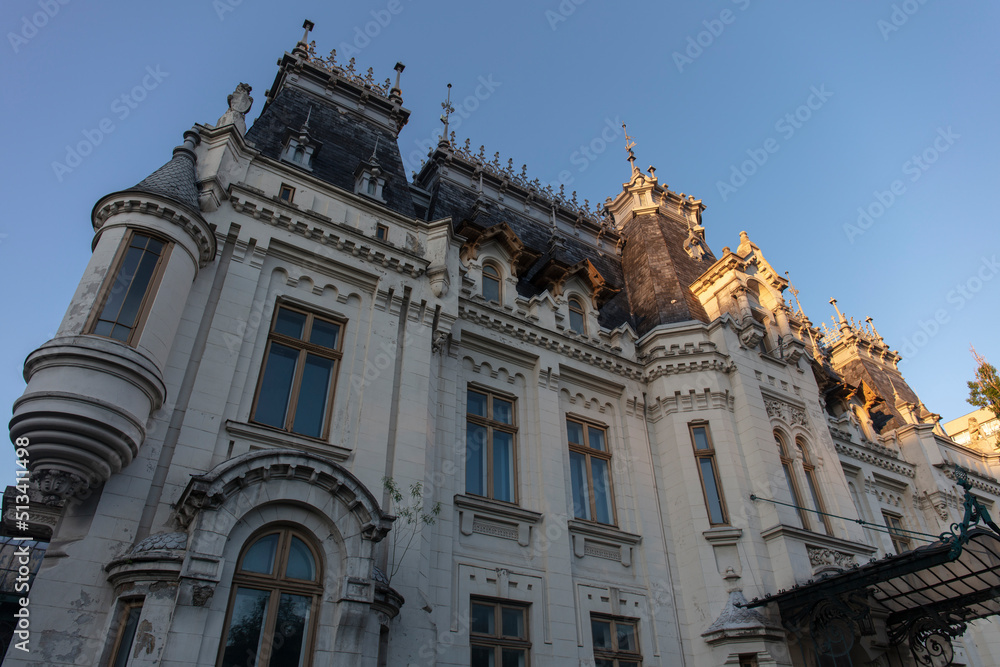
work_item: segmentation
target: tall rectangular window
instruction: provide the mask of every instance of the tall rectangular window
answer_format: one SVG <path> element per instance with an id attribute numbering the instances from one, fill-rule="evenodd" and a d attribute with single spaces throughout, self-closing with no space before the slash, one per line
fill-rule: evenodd
<path id="1" fill-rule="evenodd" d="M 123 667 L 127 664 L 136 633 L 137 628 L 142 609 L 142 600 L 128 603 L 123 606 L 119 615 L 114 645 L 108 667 Z"/>
<path id="2" fill-rule="evenodd" d="M 485 599 L 473 598 L 470 605 L 470 635 L 471 667 L 528 667 L 531 644 L 528 635 L 528 610 L 526 606 Z"/>
<path id="3" fill-rule="evenodd" d="M 633 619 L 591 614 L 591 626 L 595 667 L 639 667 L 642 663 L 642 657 L 638 642 L 638 621 Z"/>
<path id="4" fill-rule="evenodd" d="M 516 434 L 515 403 L 513 399 L 485 390 L 469 388 L 467 392 L 466 471 L 466 493 L 512 503 L 517 503 L 516 484 Z"/>
<path id="5" fill-rule="evenodd" d="M 574 517 L 605 524 L 616 525 L 616 519 L 611 474 L 611 455 L 608 445 L 604 426 L 568 417 L 566 423 L 569 451 L 574 513 Z"/>
<path id="6" fill-rule="evenodd" d="M 711 525 L 727 525 L 729 522 L 724 498 L 720 483 L 714 448 L 707 423 L 690 423 L 689 427 L 703 492 Z"/>
<path id="7" fill-rule="evenodd" d="M 882 511 L 885 523 L 889 531 L 890 537 L 894 548 L 897 554 L 901 554 L 912 549 L 912 544 L 908 533 L 903 531 L 905 531 L 905 527 L 901 516 Z"/>
<path id="8" fill-rule="evenodd" d="M 119 253 L 110 280 L 106 281 L 99 304 L 88 329 L 88 333 L 115 339 L 132 346 L 147 314 L 171 245 L 149 235 L 132 231 L 126 238 L 123 248 Z"/>
<path id="9" fill-rule="evenodd" d="M 294 433 L 316 438 L 326 438 L 336 379 L 341 353 L 343 324 L 287 305 L 281 305 L 276 310 L 269 336 L 252 417 L 255 422 Z"/>

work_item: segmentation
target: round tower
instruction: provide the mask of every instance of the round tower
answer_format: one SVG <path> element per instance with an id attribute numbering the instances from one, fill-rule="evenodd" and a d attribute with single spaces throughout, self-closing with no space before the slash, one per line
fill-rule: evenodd
<path id="1" fill-rule="evenodd" d="M 163 372 L 187 298 L 199 270 L 213 260 L 217 249 L 214 235 L 199 211 L 194 147 L 201 141 L 197 132 L 187 131 L 183 145 L 176 147 L 171 160 L 133 188 L 107 195 L 96 203 L 91 216 L 95 232 L 92 257 L 55 337 L 30 354 L 25 363 L 26 392 L 15 402 L 10 428 L 11 439 L 26 438 L 31 476 L 47 502 L 58 502 L 91 485 L 102 483 L 133 460 L 144 440 L 149 417 L 166 400 Z"/>

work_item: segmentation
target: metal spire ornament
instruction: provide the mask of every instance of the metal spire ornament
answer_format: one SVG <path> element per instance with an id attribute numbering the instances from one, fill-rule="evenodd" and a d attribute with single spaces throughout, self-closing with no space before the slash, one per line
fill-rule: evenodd
<path id="1" fill-rule="evenodd" d="M 450 95 L 452 84 L 448 83 L 447 86 L 448 90 L 446 102 L 441 105 L 445 113 L 440 117 L 444 127 L 439 144 L 439 146 L 445 146 L 449 145 L 448 133 L 449 127 L 449 115 L 455 111 L 450 102 Z"/>

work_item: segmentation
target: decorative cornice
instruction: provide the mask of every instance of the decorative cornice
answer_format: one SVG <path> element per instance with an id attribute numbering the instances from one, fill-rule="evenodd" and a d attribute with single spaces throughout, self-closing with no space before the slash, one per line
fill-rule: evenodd
<path id="1" fill-rule="evenodd" d="M 911 478 L 915 478 L 915 471 L 912 465 L 896 458 L 891 451 L 883 447 L 879 447 L 880 452 L 858 445 L 848 445 L 835 438 L 834 443 L 836 451 L 840 454 Z"/>
<path id="2" fill-rule="evenodd" d="M 394 517 L 383 512 L 374 496 L 354 475 L 334 461 L 314 454 L 287 449 L 254 451 L 229 460 L 203 475 L 193 476 L 175 506 L 174 520 L 180 528 L 187 529 L 200 512 L 218 510 L 231 498 L 251 485 L 266 484 L 271 480 L 295 480 L 324 491 L 334 497 L 350 512 L 354 513 L 361 528 L 362 538 L 376 542 L 381 541 L 390 531 Z"/>
<path id="3" fill-rule="evenodd" d="M 107 195 L 96 203 L 92 213 L 93 228 L 98 235 L 109 219 L 121 213 L 135 213 L 157 217 L 179 226 L 193 239 L 198 249 L 199 257 L 195 258 L 199 266 L 203 268 L 214 259 L 216 251 L 216 241 L 211 229 L 200 213 L 164 197 L 142 191 L 126 190 Z"/>
<path id="4" fill-rule="evenodd" d="M 324 229 L 300 220 L 294 220 L 289 216 L 266 207 L 264 203 L 245 198 L 241 200 L 234 187 L 229 200 L 234 210 L 279 228 L 284 229 L 308 239 L 322 246 L 326 246 L 353 256 L 365 262 L 377 264 L 413 278 L 422 276 L 429 264 L 426 259 L 384 244 L 342 227 L 328 218 L 322 220 L 330 229 Z M 320 214 L 314 214 L 318 219 Z"/>

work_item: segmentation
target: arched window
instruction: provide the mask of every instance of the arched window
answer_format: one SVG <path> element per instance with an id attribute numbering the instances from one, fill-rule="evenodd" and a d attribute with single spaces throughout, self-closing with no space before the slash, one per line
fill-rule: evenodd
<path id="1" fill-rule="evenodd" d="M 574 296 L 569 298 L 568 302 L 569 308 L 569 326 L 570 330 L 578 334 L 584 335 L 586 333 L 585 318 L 585 312 L 583 304 L 579 298 Z"/>
<path id="2" fill-rule="evenodd" d="M 300 146 L 295 149 L 293 156 L 293 162 L 301 164 L 303 160 L 304 154 L 304 149 Z"/>
<path id="3" fill-rule="evenodd" d="M 290 527 L 275 527 L 254 537 L 244 548 L 237 563 L 218 665 L 222 667 L 265 667 L 269 665 L 308 667 L 311 663 L 313 640 L 322 589 L 321 567 L 316 552 L 305 535 Z"/>
<path id="4" fill-rule="evenodd" d="M 802 528 L 809 529 L 809 522 L 807 513 L 801 500 L 801 496 L 798 489 L 793 472 L 793 461 L 789 456 L 786 444 L 783 437 L 780 432 L 774 430 L 774 437 L 779 453 L 780 460 L 788 488 L 791 494 L 792 502 L 798 509 L 798 513 Z"/>
<path id="5" fill-rule="evenodd" d="M 491 264 L 484 264 L 482 272 L 482 295 L 486 300 L 498 303 L 502 303 L 501 294 L 501 276 L 499 270 Z"/>
<path id="6" fill-rule="evenodd" d="M 808 455 L 808 446 L 801 437 L 796 439 L 796 445 L 802 457 L 803 468 L 813 508 L 819 512 L 825 512 L 821 499 L 815 477 L 815 468 Z M 816 515 L 821 517 L 824 530 L 828 534 L 832 534 L 829 518 L 824 514 Z"/>

